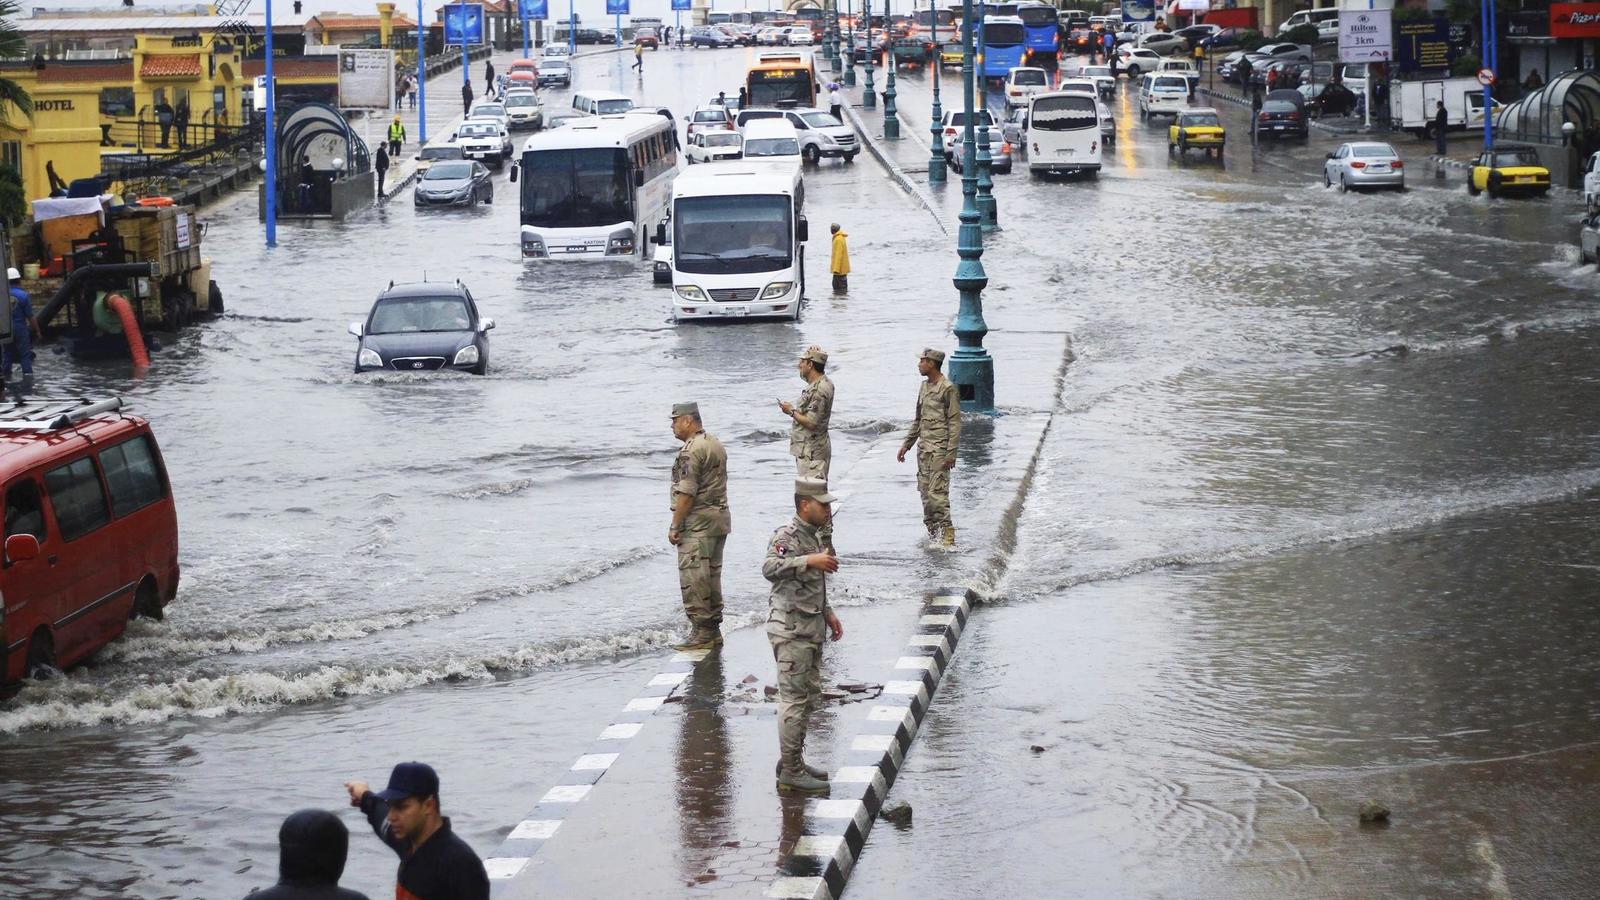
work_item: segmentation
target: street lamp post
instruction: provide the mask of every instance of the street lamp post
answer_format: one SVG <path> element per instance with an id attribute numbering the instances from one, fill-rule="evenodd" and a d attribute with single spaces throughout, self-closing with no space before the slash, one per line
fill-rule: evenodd
<path id="1" fill-rule="evenodd" d="M 863 15 L 866 19 L 867 24 L 866 41 L 866 53 L 864 63 L 864 88 L 862 102 L 863 107 L 869 109 L 875 108 L 877 104 L 873 75 L 873 61 L 874 51 L 872 35 L 871 8 L 871 0 L 863 0 Z"/>
<path id="2" fill-rule="evenodd" d="M 264 124 L 265 134 L 265 174 L 264 197 L 265 238 L 267 247 L 276 247 L 278 167 L 275 125 L 275 98 L 272 0 L 265 0 L 265 56 L 264 89 L 266 96 Z"/>
<path id="3" fill-rule="evenodd" d="M 577 21 L 574 8 L 575 0 L 569 0 L 569 18 L 568 22 L 569 30 L 569 52 L 568 57 L 570 61 L 575 54 L 575 43 L 576 23 Z"/>
<path id="4" fill-rule="evenodd" d="M 423 0 L 417 0 L 417 76 L 419 148 L 427 143 L 426 113 L 426 101 L 425 34 L 423 24 Z"/>
<path id="5" fill-rule="evenodd" d="M 855 86 L 857 82 L 855 67 L 855 16 L 853 10 L 853 0 L 847 0 L 847 17 L 849 21 L 849 27 L 844 64 L 844 75 L 843 82 L 845 86 Z"/>
<path id="6" fill-rule="evenodd" d="M 985 234 L 998 228 L 996 203 L 992 193 L 993 184 L 991 170 L 992 160 L 990 139 L 992 128 L 987 125 L 977 133 L 976 155 L 967 157 L 974 160 L 977 171 L 977 203 L 981 216 L 981 228 Z M 979 110 L 987 114 L 987 80 L 981 68 L 976 74 L 980 101 Z M 977 31 L 979 60 L 985 60 L 987 47 L 983 27 L 980 21 Z"/>
<path id="7" fill-rule="evenodd" d="M 942 56 L 937 34 L 937 11 L 934 0 L 929 0 L 933 50 L 933 94 L 930 127 L 931 138 L 931 153 L 929 161 L 928 180 L 929 184 L 944 184 L 947 179 L 946 166 L 943 153 L 942 114 L 940 95 L 940 74 L 942 67 Z"/>
<path id="8" fill-rule="evenodd" d="M 989 282 L 982 264 L 983 242 L 980 212 L 977 203 L 977 174 L 973 165 L 962 167 L 963 205 L 959 216 L 958 253 L 960 258 L 953 282 L 961 297 L 955 327 L 958 343 L 946 374 L 957 387 L 963 410 L 990 413 L 994 410 L 993 361 L 981 344 L 988 330 L 983 318 L 981 293 Z M 964 111 L 963 138 L 966 159 L 972 159 L 976 152 L 975 126 L 976 114 L 974 83 L 974 47 L 972 23 L 973 0 L 963 0 L 963 19 L 967 24 L 962 37 L 963 54 L 962 77 Z"/>
<path id="9" fill-rule="evenodd" d="M 840 74 L 842 70 L 842 62 L 840 57 L 841 41 L 840 22 L 837 0 L 832 0 L 830 7 L 830 30 L 831 40 L 830 61 L 832 73 L 836 75 Z"/>
<path id="10" fill-rule="evenodd" d="M 885 56 L 886 78 L 884 97 L 884 116 L 883 137 L 887 140 L 899 140 L 901 136 L 896 107 L 896 75 L 898 64 L 891 46 Z"/>

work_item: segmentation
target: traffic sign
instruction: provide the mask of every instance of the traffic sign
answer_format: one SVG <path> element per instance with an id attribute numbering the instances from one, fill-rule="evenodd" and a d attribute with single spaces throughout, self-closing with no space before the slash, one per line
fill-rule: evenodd
<path id="1" fill-rule="evenodd" d="M 1487 87 L 1493 85 L 1496 80 L 1496 76 L 1493 70 L 1489 68 L 1481 68 L 1477 74 L 1477 80 L 1480 85 Z"/>

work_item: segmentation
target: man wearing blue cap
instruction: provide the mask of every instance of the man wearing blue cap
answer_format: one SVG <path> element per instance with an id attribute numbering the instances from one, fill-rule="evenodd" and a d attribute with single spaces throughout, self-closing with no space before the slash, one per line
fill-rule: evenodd
<path id="1" fill-rule="evenodd" d="M 373 793 L 364 781 L 346 782 L 351 804 L 362 810 L 379 838 L 399 854 L 396 900 L 488 900 L 489 886 L 486 871 L 479 857 L 451 828 L 450 819 L 440 814 L 439 779 L 432 767 L 420 762 L 406 762 L 395 765 L 385 790 Z"/>

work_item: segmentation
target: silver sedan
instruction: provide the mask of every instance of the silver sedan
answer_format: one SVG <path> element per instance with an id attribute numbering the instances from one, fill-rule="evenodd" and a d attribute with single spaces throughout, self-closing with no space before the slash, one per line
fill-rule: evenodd
<path id="1" fill-rule="evenodd" d="M 1405 183 L 1403 163 L 1392 146 L 1386 143 L 1370 142 L 1352 142 L 1343 144 L 1335 152 L 1328 154 L 1324 167 L 1324 186 L 1330 187 L 1336 184 L 1343 190 L 1383 187 L 1404 190 Z"/>

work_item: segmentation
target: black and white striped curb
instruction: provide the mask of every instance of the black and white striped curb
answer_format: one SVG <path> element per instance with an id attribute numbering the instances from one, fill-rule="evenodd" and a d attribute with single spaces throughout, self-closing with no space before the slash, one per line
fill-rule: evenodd
<path id="1" fill-rule="evenodd" d="M 522 873 L 534 855 L 557 833 L 567 816 L 586 798 L 648 721 L 709 654 L 709 649 L 676 652 L 637 696 L 627 703 L 586 752 L 579 756 L 558 784 L 548 789 L 535 806 L 512 830 L 505 840 L 484 862 L 493 887 L 497 887 Z"/>
<path id="2" fill-rule="evenodd" d="M 802 834 L 779 864 L 779 874 L 765 890 L 766 898 L 834 900 L 839 897 L 929 707 L 971 613 L 972 597 L 964 588 L 946 588 L 937 590 L 923 605 L 916 633 L 907 641 L 906 654 L 897 659 L 891 679 L 886 680 L 880 702 L 868 708 L 846 755 L 846 764 L 832 774 L 830 798 L 807 800 Z"/>

